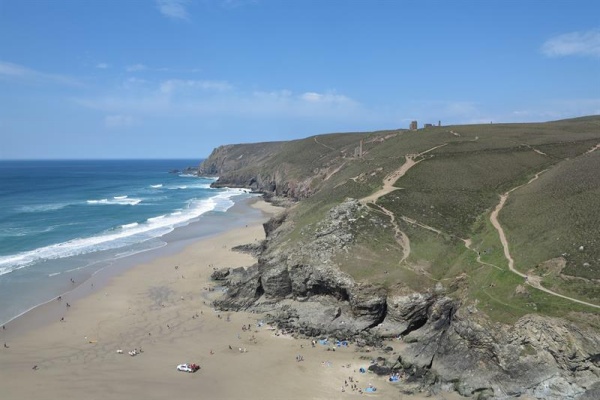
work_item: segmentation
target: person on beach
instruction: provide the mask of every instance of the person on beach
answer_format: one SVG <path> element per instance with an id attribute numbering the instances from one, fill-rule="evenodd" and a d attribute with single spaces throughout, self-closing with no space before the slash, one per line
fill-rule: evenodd
<path id="1" fill-rule="evenodd" d="M 9 347 L 5 341 L 4 346 L 4 348 L 9 348 Z"/>

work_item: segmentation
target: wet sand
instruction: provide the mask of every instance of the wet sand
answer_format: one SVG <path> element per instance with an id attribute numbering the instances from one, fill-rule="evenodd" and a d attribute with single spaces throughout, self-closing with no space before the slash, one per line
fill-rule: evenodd
<path id="1" fill-rule="evenodd" d="M 97 276 L 61 299 L 44 305 L 7 324 L 6 330 L 0 330 L 1 339 L 9 348 L 0 348 L 0 390 L 2 399 L 159 399 L 176 398 L 235 399 L 338 399 L 370 397 L 385 399 L 417 399 L 426 397 L 402 395 L 399 389 L 402 383 L 388 383 L 384 377 L 358 373 L 360 367 L 369 367 L 368 358 L 375 357 L 375 353 L 357 352 L 355 346 L 337 348 L 335 353 L 318 344 L 312 348 L 310 340 L 290 339 L 265 325 L 257 326 L 262 316 L 249 313 L 218 313 L 210 307 L 210 301 L 220 293 L 208 290 L 213 267 L 250 266 L 255 260 L 249 255 L 230 251 L 231 247 L 264 239 L 264 232 L 261 223 L 278 210 L 261 200 L 252 205 L 264 212 L 262 219 L 255 219 L 246 226 L 199 240 L 185 239 L 180 246 L 134 267 L 120 270 L 117 276 Z M 202 367 L 196 374 L 176 371 L 177 364 L 194 362 Z M 350 376 L 359 388 L 365 389 L 371 384 L 378 389 L 374 394 L 361 394 L 351 389 Z M 427 397 L 435 399 L 459 399 L 455 393 Z M 126 354 L 135 349 L 143 351 L 134 357 Z M 300 354 L 304 361 L 295 361 Z M 242 331 L 243 325 L 252 327 Z"/>

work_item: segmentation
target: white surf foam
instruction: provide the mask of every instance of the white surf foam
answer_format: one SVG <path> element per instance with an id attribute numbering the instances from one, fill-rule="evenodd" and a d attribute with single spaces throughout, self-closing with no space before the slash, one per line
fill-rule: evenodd
<path id="1" fill-rule="evenodd" d="M 136 198 L 130 198 L 127 196 L 116 196 L 111 199 L 106 198 L 97 200 L 87 200 L 87 203 L 93 205 L 136 205 L 143 201 L 142 199 Z"/>
<path id="2" fill-rule="evenodd" d="M 75 239 L 8 256 L 0 256 L 0 275 L 16 270 L 46 259 L 58 259 L 122 247 L 165 235 L 177 227 L 185 225 L 205 213 L 213 210 L 223 212 L 235 204 L 231 198 L 246 192 L 238 189 L 226 189 L 207 199 L 189 201 L 186 209 L 176 211 L 172 213 L 149 218 L 143 223 L 122 224 L 121 229 L 113 230 L 92 237 Z M 128 198 L 123 198 L 118 201 L 133 200 Z"/>
<path id="3" fill-rule="evenodd" d="M 167 189 L 172 190 L 176 190 L 197 189 L 208 189 L 210 188 L 210 184 L 206 183 L 200 183 L 196 184 L 191 184 L 172 186 L 167 186 Z"/>
<path id="4" fill-rule="evenodd" d="M 161 184 L 157 184 L 155 185 L 150 185 L 151 188 L 160 188 L 164 186 Z"/>
<path id="5" fill-rule="evenodd" d="M 121 229 L 131 229 L 137 227 L 139 224 L 137 222 L 133 222 L 135 223 L 125 224 L 121 225 Z"/>
<path id="6" fill-rule="evenodd" d="M 54 226 L 49 226 L 45 227 L 32 227 L 34 228 L 26 227 L 8 227 L 4 229 L 4 230 L 0 232 L 0 237 L 26 237 L 31 235 L 40 234 L 46 233 L 52 231 L 57 227 Z"/>
<path id="7" fill-rule="evenodd" d="M 34 213 L 39 212 L 54 211 L 59 210 L 70 205 L 72 203 L 49 203 L 45 204 L 42 204 L 22 206 L 18 207 L 16 211 L 27 213 Z"/>

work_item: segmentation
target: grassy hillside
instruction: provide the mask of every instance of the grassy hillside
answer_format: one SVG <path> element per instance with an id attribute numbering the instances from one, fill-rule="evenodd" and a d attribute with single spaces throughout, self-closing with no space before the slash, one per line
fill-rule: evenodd
<path id="1" fill-rule="evenodd" d="M 371 206 L 371 224 L 365 224 L 357 234 L 355 246 L 336 259 L 338 265 L 359 280 L 382 284 L 391 290 L 400 286 L 422 289 L 440 282 L 467 301 L 475 301 L 492 316 L 500 320 L 511 320 L 531 311 L 564 316 L 574 311 L 589 311 L 593 309 L 549 295 L 529 286 L 523 288 L 524 279 L 509 271 L 498 234 L 489 221 L 490 214 L 499 202 L 501 194 L 511 191 L 499 220 L 505 230 L 517 270 L 541 276 L 545 287 L 572 297 L 600 303 L 600 293 L 596 279 L 600 279 L 600 257 L 598 196 L 600 191 L 600 151 L 590 152 L 600 141 L 600 117 L 595 116 L 554 122 L 525 124 L 500 124 L 435 127 L 417 131 L 391 131 L 322 135 L 278 145 L 278 150 L 243 168 L 258 171 L 276 171 L 288 180 L 310 181 L 311 195 L 291 211 L 295 227 L 280 241 L 286 246 L 299 246 L 328 211 L 348 197 L 360 199 L 382 188 L 384 178 L 401 167 L 409 156 L 416 164 L 393 184 L 397 189 L 377 200 L 377 204 Z M 391 212 L 398 227 L 410 240 L 411 255 L 401 263 L 403 248 L 394 237 L 392 222 L 384 210 Z M 551 268 L 544 262 L 563 256 L 565 266 Z M 363 157 L 355 157 L 355 149 L 363 140 Z M 538 179 L 528 184 L 531 178 L 543 171 Z M 465 246 L 465 239 L 471 242 L 471 250 Z"/>

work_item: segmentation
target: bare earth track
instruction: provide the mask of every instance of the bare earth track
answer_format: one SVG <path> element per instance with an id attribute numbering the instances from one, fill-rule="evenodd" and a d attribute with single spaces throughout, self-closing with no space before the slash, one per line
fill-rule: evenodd
<path id="1" fill-rule="evenodd" d="M 394 229 L 396 241 L 399 243 L 403 250 L 403 256 L 399 263 L 401 263 L 408 259 L 410 252 L 410 242 L 408 236 L 402 231 L 400 229 L 392 212 L 384 207 L 376 204 L 377 200 L 381 197 L 398 189 L 398 188 L 394 186 L 397 180 L 404 176 L 410 169 L 423 160 L 423 158 L 415 162 L 415 159 L 429 152 L 448 144 L 444 142 L 444 144 L 436 146 L 415 155 L 413 154 L 405 156 L 405 163 L 398 169 L 387 175 L 383 180 L 383 187 L 379 190 L 372 194 L 359 200 L 363 204 L 371 203 L 381 210 L 385 214 L 389 217 Z"/>
<path id="2" fill-rule="evenodd" d="M 539 172 L 525 184 L 513 188 L 500 196 L 500 201 L 490 216 L 491 223 L 498 232 L 503 249 L 504 255 L 508 262 L 508 266 L 510 271 L 524 278 L 526 283 L 531 286 L 546 293 L 581 304 L 596 308 L 600 308 L 599 305 L 594 304 L 566 296 L 560 294 L 543 287 L 540 282 L 542 277 L 525 274 L 517 270 L 514 266 L 514 260 L 510 253 L 508 241 L 504 231 L 498 220 L 498 216 L 506 202 L 510 193 L 521 187 L 525 186 L 536 180 L 543 173 L 548 170 L 544 170 Z"/>
<path id="3" fill-rule="evenodd" d="M 401 263 L 407 260 L 410 254 L 410 242 L 408 236 L 400 229 L 392 212 L 384 207 L 375 203 L 379 198 L 398 189 L 393 185 L 413 167 L 424 159 L 414 160 L 419 157 L 438 148 L 445 146 L 447 142 L 424 151 L 418 154 L 406 155 L 404 164 L 398 169 L 387 175 L 383 180 L 383 187 L 374 193 L 359 200 L 363 204 L 373 204 L 382 212 L 388 216 L 393 226 L 396 241 L 399 243 L 403 250 L 403 256 L 399 263 Z M 499 234 L 505 257 L 508 262 L 508 266 L 510 271 L 524 278 L 526 283 L 530 286 L 554 296 L 595 308 L 600 308 L 598 305 L 562 295 L 546 288 L 541 285 L 541 277 L 522 273 L 514 267 L 514 260 L 510 253 L 508 241 L 504 231 L 498 220 L 498 216 L 505 204 L 511 192 L 529 184 L 537 179 L 543 173 L 548 170 L 543 170 L 538 173 L 526 183 L 515 187 L 500 196 L 500 201 L 490 215 L 490 221 Z M 465 247 L 470 250 L 477 253 L 477 262 L 497 269 L 502 269 L 495 265 L 482 261 L 478 252 L 472 248 L 470 239 L 460 239 L 465 243 Z M 403 216 L 402 219 L 406 222 L 419 226 L 439 234 L 444 234 L 440 230 L 420 223 L 415 220 Z M 590 153 L 600 148 L 600 143 L 587 152 Z M 536 149 L 531 148 L 537 153 L 544 155 L 546 154 Z"/>

